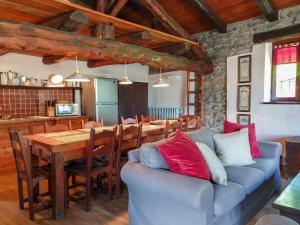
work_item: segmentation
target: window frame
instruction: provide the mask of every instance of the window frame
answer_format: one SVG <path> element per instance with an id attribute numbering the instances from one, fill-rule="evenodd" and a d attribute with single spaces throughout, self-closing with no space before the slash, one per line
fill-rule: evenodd
<path id="1" fill-rule="evenodd" d="M 277 97 L 276 94 L 276 66 L 273 65 L 273 52 L 274 46 L 279 45 L 289 44 L 297 42 L 299 42 L 300 40 L 296 40 L 298 41 L 283 42 L 279 43 L 272 43 L 272 61 L 271 82 L 271 102 L 292 102 L 292 103 L 300 101 L 300 67 L 298 62 L 296 65 L 296 80 L 295 97 Z M 299 58 L 300 56 L 300 49 L 298 52 Z"/>

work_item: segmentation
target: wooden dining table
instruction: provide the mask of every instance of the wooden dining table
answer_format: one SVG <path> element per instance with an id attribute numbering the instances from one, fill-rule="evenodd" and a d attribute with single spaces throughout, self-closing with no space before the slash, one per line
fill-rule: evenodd
<path id="1" fill-rule="evenodd" d="M 24 137 L 31 150 L 32 157 L 36 159 L 40 158 L 46 160 L 51 164 L 52 172 L 52 218 L 57 220 L 64 218 L 64 183 L 65 185 L 64 176 L 64 167 L 66 163 L 72 160 L 83 158 L 85 155 L 86 148 L 87 148 L 90 136 L 90 129 L 78 129 L 80 130 L 65 131 L 61 132 L 49 133 L 44 133 L 29 135 L 27 135 Z M 165 130 L 165 124 L 160 124 L 154 125 L 148 124 L 144 124 L 142 128 L 142 137 L 146 137 L 154 132 L 161 131 Z M 111 125 L 106 127 L 96 128 L 96 132 L 100 132 L 104 130 L 109 130 L 114 128 Z"/>

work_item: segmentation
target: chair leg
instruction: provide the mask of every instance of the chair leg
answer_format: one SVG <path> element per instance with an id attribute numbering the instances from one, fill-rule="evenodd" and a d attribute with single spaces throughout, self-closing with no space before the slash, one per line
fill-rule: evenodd
<path id="1" fill-rule="evenodd" d="M 93 178 L 89 177 L 86 177 L 86 192 L 85 207 L 85 208 L 88 213 L 91 209 L 91 187 L 92 181 L 91 179 Z"/>
<path id="2" fill-rule="evenodd" d="M 29 210 L 29 216 L 30 220 L 34 220 L 34 195 L 33 190 L 34 186 L 33 188 L 30 184 L 27 185 L 28 189 L 28 194 Z"/>
<path id="3" fill-rule="evenodd" d="M 64 178 L 65 182 L 65 194 L 64 198 L 65 196 L 65 200 L 64 202 L 65 208 L 69 208 L 69 177 L 66 171 L 65 173 L 65 180 Z"/>
<path id="4" fill-rule="evenodd" d="M 112 188 L 113 190 L 112 179 L 112 172 L 109 172 L 108 175 L 108 196 L 109 200 L 112 200 L 113 198 L 113 192 Z"/>
<path id="5" fill-rule="evenodd" d="M 18 189 L 19 201 L 19 205 L 20 209 L 24 209 L 24 199 L 23 180 L 19 178 L 18 179 Z"/>
<path id="6" fill-rule="evenodd" d="M 102 177 L 99 175 L 97 175 L 97 189 L 100 189 L 102 186 Z"/>
<path id="7" fill-rule="evenodd" d="M 120 171 L 120 166 L 118 165 L 116 169 L 116 197 L 119 198 L 120 198 L 121 194 L 121 186 Z"/>
<path id="8" fill-rule="evenodd" d="M 74 186 L 76 183 L 76 175 L 74 173 L 72 176 L 72 185 Z"/>

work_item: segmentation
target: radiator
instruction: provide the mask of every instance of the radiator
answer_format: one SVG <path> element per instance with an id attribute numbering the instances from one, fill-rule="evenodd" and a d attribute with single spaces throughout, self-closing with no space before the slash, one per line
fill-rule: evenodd
<path id="1" fill-rule="evenodd" d="M 156 119 L 161 119 L 159 120 L 168 119 L 175 119 L 179 118 L 183 111 L 183 109 L 181 108 L 165 108 L 149 107 L 148 110 L 148 115 L 150 116 L 154 115 Z"/>

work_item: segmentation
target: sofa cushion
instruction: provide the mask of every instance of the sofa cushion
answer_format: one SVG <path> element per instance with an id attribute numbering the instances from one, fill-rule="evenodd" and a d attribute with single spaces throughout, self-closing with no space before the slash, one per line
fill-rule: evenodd
<path id="1" fill-rule="evenodd" d="M 278 165 L 278 161 L 276 159 L 262 158 L 258 158 L 253 160 L 257 163 L 245 166 L 246 167 L 250 167 L 255 168 L 261 170 L 264 174 L 264 179 L 266 180 L 270 178 L 275 172 Z"/>
<path id="2" fill-rule="evenodd" d="M 207 145 L 202 143 L 196 142 L 196 144 L 201 152 L 205 159 L 211 174 L 212 180 L 218 184 L 225 185 L 227 185 L 227 175 L 224 167 L 221 162 L 218 158 L 214 151 L 210 149 Z"/>
<path id="3" fill-rule="evenodd" d="M 186 134 L 195 142 L 203 143 L 207 145 L 213 150 L 215 151 L 215 147 L 214 143 L 213 136 L 218 133 L 218 132 L 212 129 L 208 128 L 202 128 L 201 130 L 197 130 L 188 132 Z"/>
<path id="4" fill-rule="evenodd" d="M 250 147 L 251 151 L 251 156 L 254 158 L 260 158 L 262 155 L 258 144 L 256 138 L 256 130 L 254 122 L 248 125 L 243 125 L 236 123 L 230 122 L 226 120 L 225 120 L 223 124 L 224 128 L 224 133 L 229 133 L 237 131 L 244 128 L 248 128 L 249 140 Z"/>
<path id="5" fill-rule="evenodd" d="M 204 158 L 197 146 L 190 137 L 189 137 L 184 133 L 180 131 L 176 131 L 175 135 L 172 139 L 165 143 L 158 145 L 159 152 L 160 152 L 169 168 L 172 172 L 180 174 L 197 178 L 209 180 L 211 176 L 208 167 Z"/>
<path id="6" fill-rule="evenodd" d="M 252 159 L 250 152 L 250 147 L 248 137 L 248 128 L 244 128 L 239 131 L 225 134 L 214 134 L 213 138 L 215 142 L 216 150 L 218 156 L 223 165 L 228 166 L 242 166 L 250 164 L 255 163 Z"/>
<path id="7" fill-rule="evenodd" d="M 225 169 L 227 173 L 227 177 L 228 181 L 234 182 L 239 184 L 243 186 L 246 190 L 246 194 L 248 194 L 255 190 L 256 188 L 264 182 L 264 173 L 260 170 L 255 168 L 247 167 L 240 167 L 228 166 L 230 167 L 225 167 Z"/>
<path id="8" fill-rule="evenodd" d="M 220 216 L 228 212 L 245 198 L 246 194 L 245 188 L 241 185 L 237 183 L 232 182 L 228 182 L 227 186 L 215 184 L 213 185 L 214 189 L 214 215 L 219 216 Z"/>
<path id="9" fill-rule="evenodd" d="M 151 168 L 163 169 L 167 169 L 169 168 L 167 164 L 165 162 L 157 147 L 157 143 L 146 143 L 148 144 L 144 144 L 141 146 L 140 155 L 140 160 L 143 166 Z"/>

